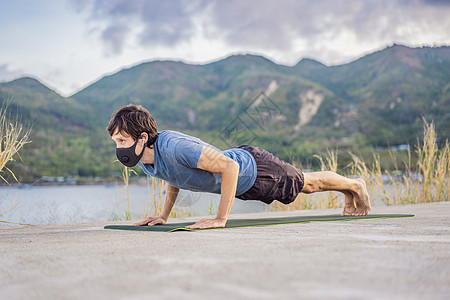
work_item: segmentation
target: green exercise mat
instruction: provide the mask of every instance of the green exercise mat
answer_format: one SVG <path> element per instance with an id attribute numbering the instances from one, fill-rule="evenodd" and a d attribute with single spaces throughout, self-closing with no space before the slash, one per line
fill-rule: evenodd
<path id="1" fill-rule="evenodd" d="M 331 215 L 305 216 L 282 217 L 253 219 L 229 219 L 227 222 L 226 227 L 222 228 L 198 229 L 188 229 L 184 227 L 196 223 L 194 222 L 174 223 L 170 224 L 150 226 L 115 225 L 108 225 L 103 228 L 108 229 L 125 230 L 146 231 L 151 231 L 170 232 L 183 230 L 188 231 L 219 229 L 242 227 L 265 226 L 299 223 L 318 222 L 343 221 L 347 221 L 367 219 L 375 219 L 398 218 L 414 217 L 414 215 L 406 214 L 372 214 L 365 216 L 343 216 L 336 214 Z"/>

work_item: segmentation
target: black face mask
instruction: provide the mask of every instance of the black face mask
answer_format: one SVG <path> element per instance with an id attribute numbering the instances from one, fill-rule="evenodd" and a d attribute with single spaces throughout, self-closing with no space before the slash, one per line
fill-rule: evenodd
<path id="1" fill-rule="evenodd" d="M 146 142 L 144 143 L 143 144 L 143 148 L 140 154 L 136 156 L 135 149 L 136 147 L 139 140 L 139 138 L 131 147 L 125 148 L 116 148 L 116 155 L 119 161 L 124 165 L 128 167 L 133 167 L 139 162 L 143 155 L 146 146 Z"/>

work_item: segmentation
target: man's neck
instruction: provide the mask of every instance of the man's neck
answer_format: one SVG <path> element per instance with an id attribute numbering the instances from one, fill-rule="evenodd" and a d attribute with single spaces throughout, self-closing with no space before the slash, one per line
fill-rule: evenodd
<path id="1" fill-rule="evenodd" d="M 140 161 L 145 164 L 154 164 L 154 148 L 150 149 L 151 148 L 146 147 L 144 151 L 144 153 Z"/>

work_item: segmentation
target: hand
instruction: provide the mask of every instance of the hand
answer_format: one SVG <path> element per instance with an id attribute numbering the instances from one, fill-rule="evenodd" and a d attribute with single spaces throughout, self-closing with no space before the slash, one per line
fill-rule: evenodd
<path id="1" fill-rule="evenodd" d="M 143 225 L 153 226 L 159 224 L 165 224 L 166 222 L 166 220 L 161 217 L 157 216 L 159 217 L 150 217 L 140 222 L 133 224 L 133 226 L 145 226 Z"/>
<path id="2" fill-rule="evenodd" d="M 213 219 L 202 219 L 194 224 L 187 226 L 186 227 L 186 228 L 191 229 L 197 229 L 216 228 L 221 228 L 225 227 L 227 220 L 225 219 L 220 219 L 217 218 Z"/>

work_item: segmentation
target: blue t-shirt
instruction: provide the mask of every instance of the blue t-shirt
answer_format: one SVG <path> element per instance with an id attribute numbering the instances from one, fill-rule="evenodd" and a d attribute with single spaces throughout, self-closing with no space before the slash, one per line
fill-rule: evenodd
<path id="1" fill-rule="evenodd" d="M 248 151 L 240 148 L 232 148 L 222 151 L 198 138 L 184 134 L 180 132 L 169 130 L 162 130 L 158 135 L 154 147 L 154 166 L 140 162 L 137 164 L 143 169 L 144 173 L 163 180 L 175 187 L 188 190 L 202 192 L 221 193 L 221 174 L 212 172 L 197 168 L 197 165 L 203 146 L 212 148 L 222 153 L 226 156 L 236 161 L 240 166 L 237 185 L 236 196 L 244 193 L 251 188 L 255 181 L 257 172 L 255 159 Z"/>

